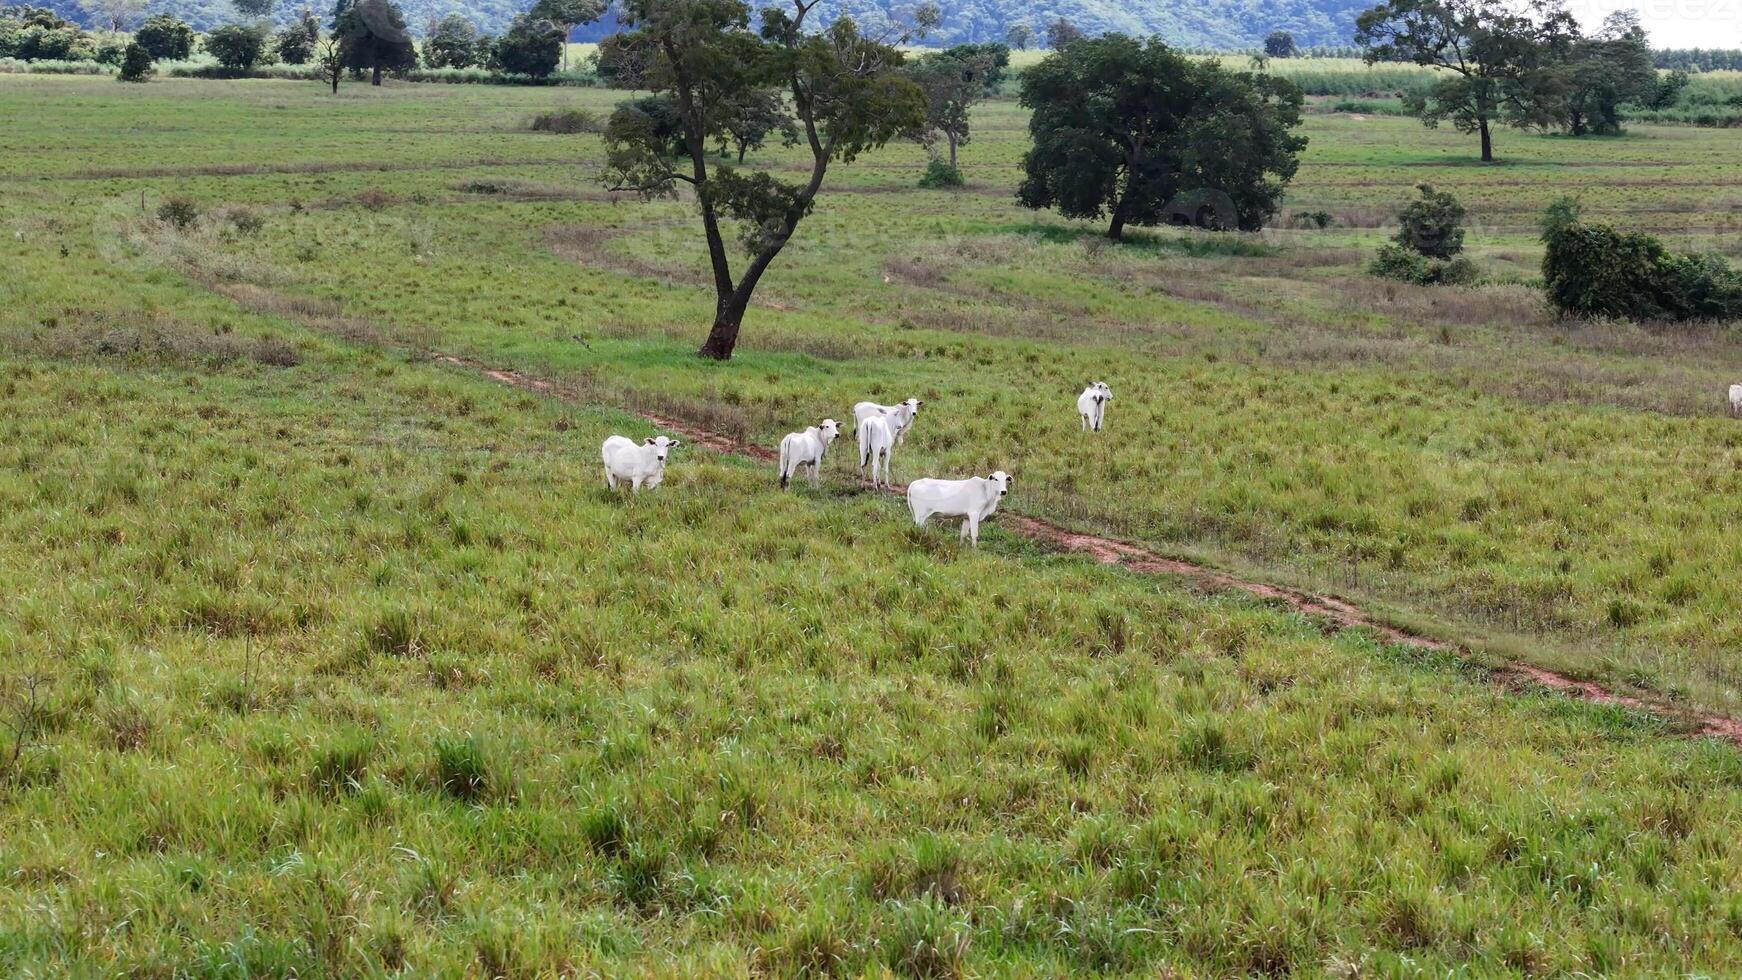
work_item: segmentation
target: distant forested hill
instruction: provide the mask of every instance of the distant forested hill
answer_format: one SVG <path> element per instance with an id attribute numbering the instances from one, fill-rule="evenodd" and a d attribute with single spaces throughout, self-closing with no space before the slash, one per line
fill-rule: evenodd
<path id="1" fill-rule="evenodd" d="M 1138 35 L 1157 34 L 1178 46 L 1226 49 L 1255 47 L 1269 30 L 1288 29 L 1302 46 L 1347 44 L 1357 15 L 1376 0 L 1205 0 L 1191 3 L 1178 0 L 952 0 L 940 4 L 944 18 L 941 28 L 927 42 L 935 44 L 1002 40 L 1008 27 L 1025 22 L 1039 33 L 1061 16 L 1088 34 L 1116 32 Z M 483 31 L 499 33 L 515 15 L 531 5 L 532 0 L 400 0 L 408 24 L 420 31 L 433 20 L 451 12 L 463 13 Z M 146 14 L 169 11 L 203 31 L 239 18 L 229 0 L 147 0 Z M 826 0 L 816 11 L 833 17 L 848 11 L 864 26 L 883 26 L 917 4 L 914 0 Z M 36 0 L 68 18 L 92 27 L 92 19 L 75 0 Z M 575 40 L 595 40 L 615 30 L 615 19 L 608 16 L 601 22 L 575 31 Z M 288 22 L 304 4 L 298 0 L 280 0 L 277 19 Z M 309 4 L 324 21 L 330 18 L 331 0 Z M 750 0 L 757 5 L 782 0 Z"/>

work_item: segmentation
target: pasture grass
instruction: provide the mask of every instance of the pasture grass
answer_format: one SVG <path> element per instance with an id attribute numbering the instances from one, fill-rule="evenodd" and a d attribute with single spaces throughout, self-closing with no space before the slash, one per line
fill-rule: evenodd
<path id="1" fill-rule="evenodd" d="M 1500 166 L 1470 167 L 1466 139 L 1403 120 L 1312 117 L 1303 170 L 1284 210 L 1326 210 L 1333 227 L 1236 236 L 1153 230 L 1115 247 L 1086 227 L 1012 206 L 1024 121 L 1011 103 L 988 105 L 964 157 L 970 187 L 959 193 L 915 190 L 924 152 L 893 145 L 830 178 L 835 188 L 766 281 L 735 363 L 707 366 L 688 356 L 711 309 L 688 205 L 634 202 L 598 188 L 599 138 L 531 132 L 540 112 L 605 113 L 613 93 L 392 86 L 333 99 L 314 87 L 255 81 L 107 89 L 84 79 L 25 79 L 2 90 L 20 124 L 7 134 L 8 185 L 32 190 L 4 204 L 14 268 L 0 318 L 51 346 L 56 323 L 87 332 L 157 302 L 118 291 L 106 276 L 191 278 L 218 291 L 203 318 L 221 327 L 232 299 L 357 341 L 460 353 L 581 384 L 600 399 L 666 410 L 766 443 L 863 398 L 925 397 L 931 406 L 896 462 L 899 474 L 1007 469 L 1024 477 L 1015 508 L 1266 577 L 1358 598 L 1450 635 L 1580 674 L 1727 711 L 1742 703 L 1731 653 L 1742 640 L 1734 589 L 1741 429 L 1723 415 L 1722 392 L 1742 371 L 1730 329 L 1556 324 L 1535 294 L 1534 213 L 1555 194 L 1584 192 L 1590 214 L 1663 233 L 1676 246 L 1735 245 L 1726 179 L 1734 133 L 1668 128 L 1591 141 L 1502 133 Z M 1471 249 L 1490 282 L 1468 290 L 1380 283 L 1363 271 L 1394 210 L 1422 180 L 1453 189 L 1472 210 Z M 1114 438 L 1082 440 L 1068 406 L 1091 377 L 1115 385 Z M 155 220 L 156 203 L 171 194 L 197 203 L 202 217 L 185 230 Z M 90 126 L 67 131 L 50 106 L 77 93 Z M 797 162 L 778 149 L 756 159 L 777 171 Z M 158 114 L 191 107 L 172 128 Z"/>
<path id="2" fill-rule="evenodd" d="M 584 972 L 960 975 L 987 973 L 1638 972 L 1735 968 L 1742 954 L 1735 816 L 1742 808 L 1742 759 L 1733 747 L 1667 738 L 1660 723 L 1626 712 L 1498 692 L 1466 664 L 1331 635 L 1278 610 L 1031 550 L 993 530 L 980 554 L 908 525 L 895 502 L 873 495 L 776 491 L 766 469 L 681 448 L 661 490 L 633 498 L 603 490 L 591 454 L 604 433 L 649 431 L 619 413 L 540 400 L 436 367 L 295 332 L 297 366 L 203 359 L 101 352 L 6 358 L 0 566 L 11 609 L 0 646 L 9 737 L 0 774 L 0 969 L 17 972 L 534 974 Z M 284 328 L 247 317 L 242 333 Z"/>
<path id="3" fill-rule="evenodd" d="M 0 973 L 899 973 L 1730 973 L 1742 968 L 1742 868 L 1735 855 L 1742 756 L 1633 712 L 1495 689 L 1478 664 L 1335 634 L 1271 607 L 1045 553 L 992 527 L 977 554 L 905 521 L 897 501 L 855 491 L 838 453 L 821 492 L 778 493 L 768 469 L 683 447 L 661 489 L 634 499 L 604 493 L 595 452 L 606 433 L 653 433 L 611 405 L 664 411 L 765 442 L 865 397 L 927 399 L 895 474 L 1017 473 L 1011 509 L 1375 603 L 1440 635 L 1693 704 L 1735 711 L 1742 427 L 1720 415 L 1721 384 L 1742 376 L 1732 329 L 1554 323 L 1535 300 L 1529 216 L 1552 196 L 1581 187 L 1607 215 L 1688 242 L 1725 240 L 1733 133 L 1663 128 L 1597 142 L 1501 134 L 1502 167 L 1468 167 L 1468 141 L 1403 120 L 1313 116 L 1309 153 L 1285 210 L 1332 209 L 1334 227 L 1227 237 L 1163 229 L 1120 247 L 1011 203 L 1024 119 L 1008 102 L 987 106 L 963 158 L 966 192 L 916 191 L 924 153 L 892 146 L 841 172 L 762 292 L 733 363 L 692 358 L 709 310 L 687 206 L 616 199 L 597 188 L 598 137 L 531 132 L 537 113 L 609 109 L 611 93 L 398 86 L 327 97 L 310 84 L 0 77 L 0 373 L 0 589 Z M 1472 206 L 1483 287 L 1440 291 L 1376 283 L 1360 270 L 1417 180 L 1454 188 Z M 424 359 L 427 350 L 465 354 L 561 381 L 572 401 L 536 399 Z M 1091 378 L 1114 385 L 1109 432 L 1085 440 L 1069 411 Z M 156 218 L 171 196 L 193 204 L 186 228 Z"/>

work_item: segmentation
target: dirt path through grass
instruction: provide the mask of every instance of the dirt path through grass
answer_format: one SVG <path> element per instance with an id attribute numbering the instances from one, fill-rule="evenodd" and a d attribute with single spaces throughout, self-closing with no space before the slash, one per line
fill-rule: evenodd
<path id="1" fill-rule="evenodd" d="M 1265 601 L 1283 604 L 1333 629 L 1368 629 L 1385 642 L 1453 654 L 1485 668 L 1490 682 L 1512 689 L 1538 687 L 1592 703 L 1622 707 L 1659 716 L 1689 736 L 1721 738 L 1742 746 L 1742 721 L 1634 697 L 1551 670 L 1516 661 L 1493 666 L 1462 647 L 1383 623 L 1354 605 L 1336 599 L 1248 580 L 1189 561 L 1167 557 L 1123 541 L 1069 530 L 1040 519 L 1004 512 L 997 517 L 1004 529 L 1056 551 L 1088 555 L 1103 564 L 1116 565 L 1139 573 L 1177 576 L 1208 592 L 1244 592 Z M 717 453 L 744 456 L 768 463 L 777 460 L 776 451 L 664 415 L 636 410 L 637 416 Z M 436 361 L 474 372 L 496 382 L 561 400 L 577 400 L 558 383 L 454 355 L 434 355 Z M 905 487 L 891 486 L 888 492 L 901 494 Z"/>

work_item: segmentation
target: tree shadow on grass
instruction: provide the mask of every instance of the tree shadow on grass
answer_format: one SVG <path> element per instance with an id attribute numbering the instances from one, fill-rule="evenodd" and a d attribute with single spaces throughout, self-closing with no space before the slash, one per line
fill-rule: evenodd
<path id="1" fill-rule="evenodd" d="M 1208 257 L 1223 256 L 1248 257 L 1271 257 L 1280 253 L 1280 249 L 1247 233 L 1206 231 L 1183 226 L 1167 226 L 1150 229 L 1127 229 L 1122 240 L 1116 241 L 1107 238 L 1103 232 L 1088 227 L 1032 224 L 1007 224 L 988 227 L 987 234 L 1014 234 L 1056 244 L 1075 244 L 1102 243 L 1098 247 L 1118 248 L 1123 251 Z"/>

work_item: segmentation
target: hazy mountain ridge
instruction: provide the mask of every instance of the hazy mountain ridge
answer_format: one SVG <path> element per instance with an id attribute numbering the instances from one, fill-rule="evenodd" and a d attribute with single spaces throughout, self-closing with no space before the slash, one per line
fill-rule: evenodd
<path id="1" fill-rule="evenodd" d="M 945 44 L 1002 40 L 1010 26 L 1026 23 L 1040 33 L 1061 16 L 1088 34 L 1118 32 L 1136 35 L 1157 34 L 1178 46 L 1228 49 L 1253 47 L 1271 30 L 1289 30 L 1301 46 L 1347 44 L 1357 15 L 1372 4 L 1366 0 L 1216 0 L 1201 4 L 1164 3 L 1159 0 L 961 0 L 943 5 L 943 22 L 926 43 Z M 420 32 L 431 21 L 454 11 L 470 17 L 482 32 L 500 33 L 532 0 L 401 0 L 407 23 Z M 202 31 L 243 19 L 227 0 L 148 0 L 143 15 L 169 11 Z M 865 26 L 875 29 L 901 21 L 915 4 L 909 0 L 830 0 L 815 11 L 826 19 L 848 13 Z M 38 4 L 89 27 L 98 21 L 74 0 L 40 0 Z M 602 21 L 576 29 L 572 37 L 578 41 L 596 40 L 616 30 L 616 19 L 608 14 Z M 281 3 L 275 19 L 288 23 L 304 5 L 291 0 Z M 331 0 L 310 4 L 323 21 L 329 19 Z M 758 6 L 778 0 L 751 0 Z"/>

